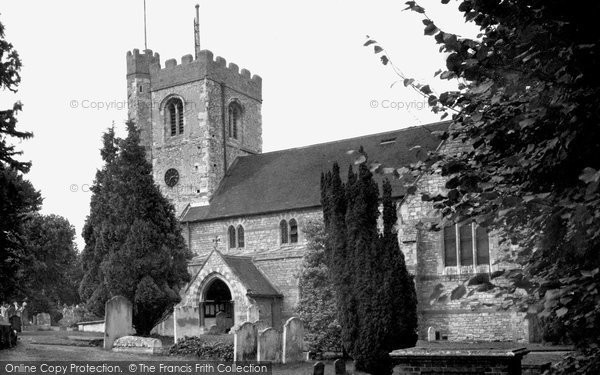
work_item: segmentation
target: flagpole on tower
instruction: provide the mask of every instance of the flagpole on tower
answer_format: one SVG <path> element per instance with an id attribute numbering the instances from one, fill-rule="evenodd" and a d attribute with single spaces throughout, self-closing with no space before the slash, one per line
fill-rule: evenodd
<path id="1" fill-rule="evenodd" d="M 195 50 L 195 56 L 196 60 L 199 56 L 200 52 L 200 36 L 199 15 L 199 4 L 195 4 L 196 12 L 196 16 L 194 22 L 194 30 Z"/>
<path id="2" fill-rule="evenodd" d="M 146 13 L 146 0 L 143 1 L 144 9 L 144 42 L 145 50 L 147 50 L 148 49 L 147 44 L 147 30 Z"/>

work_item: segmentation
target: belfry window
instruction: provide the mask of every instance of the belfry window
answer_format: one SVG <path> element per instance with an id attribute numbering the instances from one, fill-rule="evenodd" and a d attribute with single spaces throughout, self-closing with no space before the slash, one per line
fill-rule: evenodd
<path id="1" fill-rule="evenodd" d="M 237 102 L 233 102 L 229 104 L 228 113 L 228 136 L 231 138 L 238 139 L 238 134 L 241 128 L 242 110 L 241 106 Z"/>
<path id="2" fill-rule="evenodd" d="M 184 130 L 183 116 L 184 106 L 182 100 L 178 98 L 172 98 L 167 102 L 166 109 L 166 118 L 169 128 L 171 136 L 182 135 Z"/>
<path id="3" fill-rule="evenodd" d="M 468 223 L 464 224 L 458 224 L 445 227 L 443 232 L 444 252 L 444 263 L 447 267 L 460 265 L 461 266 L 472 266 L 489 264 L 489 238 L 487 230 L 485 228 L 478 226 L 474 223 Z"/>

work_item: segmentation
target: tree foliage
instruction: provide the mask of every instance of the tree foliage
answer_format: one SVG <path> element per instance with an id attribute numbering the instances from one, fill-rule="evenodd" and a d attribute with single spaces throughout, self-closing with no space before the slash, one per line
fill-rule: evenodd
<path id="1" fill-rule="evenodd" d="M 80 286 L 80 295 L 98 315 L 104 315 L 104 303 L 112 296 L 123 295 L 134 304 L 133 323 L 138 334 L 147 335 L 164 314 L 180 301 L 179 290 L 190 278 L 187 268 L 187 260 L 192 256 L 184 242 L 179 224 L 175 216 L 174 208 L 160 192 L 153 180 L 151 165 L 146 159 L 144 149 L 139 143 L 139 132 L 130 121 L 127 125 L 128 135 L 125 139 L 116 139 L 113 128 L 104 133 L 101 154 L 106 166 L 97 172 L 96 179 L 91 189 L 93 193 L 89 215 L 84 226 L 83 234 L 86 244 L 83 253 L 84 276 Z"/>
<path id="2" fill-rule="evenodd" d="M 600 168 L 599 83 L 600 33 L 595 16 L 600 10 L 599 3 L 590 3 L 581 8 L 563 0 L 543 1 L 458 0 L 464 18 L 481 29 L 476 39 L 464 38 L 439 28 L 427 15 L 425 9 L 414 1 L 407 1 L 407 8 L 423 16 L 424 34 L 433 36 L 446 56 L 446 67 L 435 74 L 444 79 L 458 79 L 457 90 L 436 94 L 413 81 L 404 83 L 425 95 L 435 113 L 454 111 L 452 125 L 446 136 L 449 140 L 467 143 L 472 150 L 455 155 L 433 153 L 427 166 L 447 176 L 447 194 L 426 198 L 434 201 L 447 220 L 476 219 L 479 224 L 500 230 L 506 240 L 520 246 L 513 259 L 524 266 L 523 272 L 514 274 L 514 280 L 531 286 L 532 296 L 539 300 L 539 317 L 556 319 L 567 328 L 571 339 L 581 348 L 596 349 L 600 335 L 600 248 Z M 378 46 L 371 39 L 367 44 Z M 391 63 L 387 55 L 384 63 Z"/>
<path id="3" fill-rule="evenodd" d="M 23 178 L 23 173 L 28 172 L 31 164 L 14 158 L 22 153 L 15 148 L 14 141 L 31 138 L 32 133 L 18 130 L 16 114 L 22 109 L 21 103 L 17 102 L 9 109 L 0 110 L 0 278 L 0 301 L 15 298 L 23 292 L 19 282 L 23 275 L 23 267 L 29 256 L 23 244 L 23 224 L 31 213 L 39 210 L 42 200 L 39 192 L 35 190 L 31 183 Z M 5 39 L 4 26 L 0 22 L 0 91 L 6 90 L 15 93 L 20 82 L 20 74 L 21 62 L 18 54 L 11 43 Z"/>
<path id="4" fill-rule="evenodd" d="M 323 222 L 308 222 L 304 230 L 307 240 L 307 253 L 304 258 L 303 266 L 299 280 L 299 288 L 300 296 L 298 306 L 298 312 L 300 319 L 304 322 L 306 330 L 306 340 L 312 352 L 321 353 L 328 351 L 341 352 L 341 328 L 337 319 L 336 293 L 332 283 L 326 255 L 326 237 Z"/>
<path id="5" fill-rule="evenodd" d="M 406 268 L 404 257 L 399 248 L 397 234 L 394 228 L 397 219 L 395 206 L 391 197 L 391 186 L 387 180 L 383 188 L 383 233 L 378 232 L 379 202 L 379 190 L 367 165 L 365 161 L 359 164 L 357 173 L 350 167 L 346 184 L 342 183 L 337 164 L 322 179 L 322 199 L 326 227 L 328 260 L 331 271 L 331 276 L 337 297 L 337 307 L 344 347 L 354 359 L 356 369 L 379 374 L 391 373 L 392 367 L 388 353 L 392 350 L 414 346 L 417 340 L 416 292 L 413 280 Z"/>
<path id="6" fill-rule="evenodd" d="M 77 290 L 81 275 L 79 271 L 79 264 L 77 251 L 74 241 L 75 229 L 65 218 L 55 215 L 47 215 L 35 214 L 24 224 L 24 244 L 29 257 L 23 269 L 23 276 L 19 283 L 22 290 L 22 298 L 27 298 L 29 310 L 33 314 L 40 312 L 49 312 L 55 316 L 59 310 L 59 305 L 66 304 L 72 305 L 80 302 Z"/>

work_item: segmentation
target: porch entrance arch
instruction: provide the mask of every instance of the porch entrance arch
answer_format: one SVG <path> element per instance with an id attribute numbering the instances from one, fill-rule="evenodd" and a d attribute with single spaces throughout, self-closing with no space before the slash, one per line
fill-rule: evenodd
<path id="1" fill-rule="evenodd" d="M 205 286 L 202 290 L 200 297 L 200 325 L 207 332 L 213 326 L 218 326 L 217 328 L 221 329 L 220 325 L 225 324 L 229 327 L 233 326 L 234 322 L 234 302 L 232 297 L 232 293 L 227 283 L 217 276 L 214 276 L 206 282 Z M 222 312 L 228 321 L 226 322 L 221 321 L 217 323 L 217 314 Z M 219 315 L 222 319 L 223 314 Z"/>

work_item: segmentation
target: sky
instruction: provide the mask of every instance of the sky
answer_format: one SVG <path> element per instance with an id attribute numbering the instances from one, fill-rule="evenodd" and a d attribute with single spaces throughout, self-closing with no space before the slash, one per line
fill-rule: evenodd
<path id="1" fill-rule="evenodd" d="M 423 36 L 422 15 L 404 10 L 404 1 L 377 1 L 306 0 L 302 1 L 248 0 L 147 0 L 147 47 L 160 54 L 162 62 L 194 52 L 193 22 L 196 2 L 200 4 L 201 47 L 263 77 L 263 151 L 267 152 L 386 131 L 438 121 L 440 116 L 432 114 L 422 97 L 403 85 L 390 67 L 382 65 L 371 47 L 363 47 L 367 35 L 378 41 L 398 68 L 407 76 L 429 84 L 439 92 L 452 86 L 434 77 L 434 72 L 444 66 L 444 58 L 432 37 Z M 0 21 L 5 27 L 6 39 L 14 45 L 23 62 L 22 81 L 16 94 L 0 91 L 0 109 L 10 108 L 17 99 L 23 103 L 23 110 L 18 116 L 18 129 L 32 131 L 35 138 L 15 142 L 24 153 L 21 159 L 33 161 L 32 169 L 26 176 L 45 198 L 41 213 L 63 215 L 75 226 L 78 249 L 84 248 L 81 230 L 89 211 L 90 191 L 96 172 L 102 165 L 99 151 L 102 133 L 114 123 L 118 134 L 124 136 L 127 116 L 125 55 L 128 50 L 144 48 L 143 0 L 116 1 L 62 0 L 3 0 L 0 6 Z M 457 9 L 458 1 L 442 6 L 439 1 L 426 0 L 419 2 L 440 28 L 464 36 L 475 37 L 477 30 L 466 24 Z"/>

